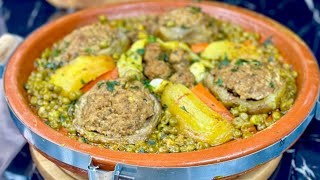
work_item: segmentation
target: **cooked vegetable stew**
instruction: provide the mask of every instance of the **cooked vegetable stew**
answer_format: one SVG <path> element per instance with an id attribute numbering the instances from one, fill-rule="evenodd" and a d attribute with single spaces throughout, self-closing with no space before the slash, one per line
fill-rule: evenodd
<path id="1" fill-rule="evenodd" d="M 156 16 L 142 16 L 125 19 L 110 19 L 102 15 L 98 17 L 96 22 L 77 29 L 52 46 L 45 49 L 39 58 L 35 60 L 35 68 L 25 85 L 31 107 L 47 125 L 68 136 L 81 142 L 113 150 L 141 153 L 172 153 L 193 151 L 207 148 L 241 138 L 248 138 L 271 125 L 282 117 L 294 103 L 297 91 L 296 82 L 297 73 L 286 63 L 278 50 L 272 43 L 272 36 L 262 41 L 259 34 L 246 31 L 237 25 L 222 21 L 210 16 L 197 7 L 184 7 Z"/>

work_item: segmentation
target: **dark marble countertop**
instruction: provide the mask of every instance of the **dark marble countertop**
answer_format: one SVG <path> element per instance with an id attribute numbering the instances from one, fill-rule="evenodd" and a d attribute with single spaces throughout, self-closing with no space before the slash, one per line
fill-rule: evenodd
<path id="1" fill-rule="evenodd" d="M 223 2 L 250 9 L 263 14 L 277 21 L 286 26 L 299 35 L 308 45 L 319 62 L 320 56 L 320 0 L 284 0 L 280 1 L 276 0 L 221 0 Z M 320 179 L 320 121 L 313 119 L 307 129 L 299 140 L 290 149 L 285 152 L 281 161 L 278 167 L 270 179 L 290 179 L 294 180 L 303 179 Z M 53 7 L 44 0 L 0 0 L 0 35 L 7 32 L 25 37 L 40 26 L 57 17 L 75 11 L 72 9 L 64 10 Z M 8 179 L 35 179 L 33 180 L 43 179 L 32 163 L 29 151 L 28 146 L 25 146 L 9 166 L 3 176 Z"/>

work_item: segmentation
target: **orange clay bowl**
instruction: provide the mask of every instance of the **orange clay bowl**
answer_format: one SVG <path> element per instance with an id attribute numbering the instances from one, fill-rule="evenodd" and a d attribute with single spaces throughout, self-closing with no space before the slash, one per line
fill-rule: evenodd
<path id="1" fill-rule="evenodd" d="M 80 11 L 66 16 L 48 24 L 42 27 L 33 33 L 20 45 L 11 58 L 7 65 L 4 77 L 4 89 L 8 103 L 13 115 L 22 123 L 18 126 L 27 140 L 45 155 L 60 165 L 72 170 L 77 170 L 77 169 L 55 159 L 46 154 L 47 150 L 35 145 L 35 141 L 30 136 L 30 131 L 43 138 L 43 141 L 48 141 L 62 148 L 82 153 L 91 156 L 93 163 L 103 169 L 111 170 L 115 167 L 116 163 L 122 163 L 132 165 L 152 167 L 180 167 L 195 166 L 219 163 L 251 155 L 269 147 L 281 141 L 284 144 L 283 140 L 306 120 L 308 116 L 312 115 L 317 99 L 319 91 L 319 71 L 317 63 L 313 55 L 304 42 L 291 31 L 274 21 L 256 13 L 240 8 L 220 3 L 213 2 L 169 1 L 144 1 L 138 2 L 117 4 Z M 263 40 L 271 36 L 274 44 L 280 51 L 286 61 L 293 65 L 294 70 L 299 74 L 297 79 L 298 91 L 297 97 L 293 106 L 288 113 L 270 127 L 246 139 L 240 139 L 231 141 L 222 145 L 198 151 L 183 153 L 161 154 L 151 154 L 131 153 L 114 151 L 93 146 L 76 141 L 56 131 L 45 124 L 31 109 L 28 103 L 27 95 L 23 86 L 31 72 L 34 70 L 34 60 L 40 55 L 43 50 L 59 40 L 75 29 L 90 23 L 97 21 L 97 16 L 103 14 L 110 18 L 122 18 L 142 15 L 145 14 L 159 14 L 171 9 L 185 6 L 192 5 L 201 7 L 203 11 L 217 18 L 237 24 L 249 31 L 259 33 Z M 292 145 L 295 140 L 300 136 L 310 121 L 310 118 L 299 134 L 286 148 Z M 28 130 L 21 130 L 21 124 Z M 279 155 L 286 149 L 282 149 Z"/>

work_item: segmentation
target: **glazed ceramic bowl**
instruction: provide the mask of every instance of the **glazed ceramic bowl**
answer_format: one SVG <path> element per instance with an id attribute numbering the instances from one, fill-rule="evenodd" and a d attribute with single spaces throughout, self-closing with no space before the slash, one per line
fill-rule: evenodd
<path id="1" fill-rule="evenodd" d="M 33 33 L 22 43 L 8 62 L 4 77 L 5 94 L 14 119 L 19 129 L 27 140 L 31 144 L 56 163 L 73 170 L 86 170 L 88 163 L 98 165 L 100 169 L 113 170 L 117 162 L 120 167 L 135 167 L 135 173 L 146 169 L 155 173 L 167 168 L 172 170 L 174 177 L 174 172 L 187 172 L 188 168 L 200 168 L 200 172 L 213 171 L 216 175 L 227 176 L 240 173 L 272 159 L 278 156 L 295 142 L 305 129 L 311 120 L 314 114 L 319 91 L 319 72 L 317 62 L 305 43 L 291 31 L 272 20 L 256 13 L 240 8 L 216 2 L 202 2 L 198 3 L 182 1 L 175 2 L 171 1 L 145 1 L 110 5 L 82 11 L 66 16 L 44 26 Z M 288 113 L 270 127 L 249 138 L 236 140 L 211 148 L 193 152 L 165 154 L 147 154 L 119 152 L 88 145 L 69 138 L 47 126 L 32 110 L 28 104 L 26 93 L 23 86 L 34 67 L 33 62 L 45 48 L 50 46 L 75 29 L 97 20 L 98 15 L 104 14 L 110 18 L 119 18 L 136 16 L 144 14 L 158 14 L 173 8 L 181 7 L 188 5 L 200 6 L 203 11 L 217 18 L 240 25 L 249 31 L 257 32 L 261 35 L 263 40 L 271 36 L 274 44 L 280 51 L 287 62 L 293 65 L 294 70 L 299 74 L 297 79 L 298 93 L 295 103 Z"/>

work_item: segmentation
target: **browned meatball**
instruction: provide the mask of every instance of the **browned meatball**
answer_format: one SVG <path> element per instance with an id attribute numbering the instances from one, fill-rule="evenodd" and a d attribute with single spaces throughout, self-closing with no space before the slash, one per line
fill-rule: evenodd
<path id="1" fill-rule="evenodd" d="M 168 79 L 171 81 L 171 82 L 184 84 L 185 85 L 188 87 L 192 87 L 194 85 L 195 79 L 194 75 L 189 71 L 181 72 L 183 71 L 179 71 L 175 73 Z"/>
<path id="2" fill-rule="evenodd" d="M 75 114 L 75 119 L 73 123 L 79 133 L 87 138 L 89 141 L 99 143 L 124 142 L 133 143 L 138 140 L 144 140 L 151 132 L 158 122 L 161 111 L 160 105 L 157 101 L 142 84 L 140 81 L 126 82 L 119 80 L 121 81 L 101 81 L 79 99 L 79 101 L 76 105 Z"/>
<path id="3" fill-rule="evenodd" d="M 150 43 L 146 46 L 145 50 L 144 59 L 145 62 L 155 61 L 153 60 L 158 60 L 160 55 L 162 51 L 159 43 Z"/>
<path id="4" fill-rule="evenodd" d="M 153 60 L 155 61 L 151 61 L 145 64 L 144 70 L 144 74 L 150 79 L 160 78 L 165 79 L 166 79 L 171 75 L 172 71 L 169 65 L 163 61 L 159 60 Z"/>

